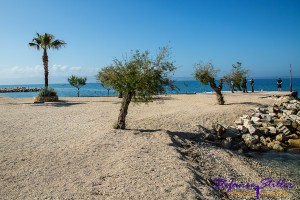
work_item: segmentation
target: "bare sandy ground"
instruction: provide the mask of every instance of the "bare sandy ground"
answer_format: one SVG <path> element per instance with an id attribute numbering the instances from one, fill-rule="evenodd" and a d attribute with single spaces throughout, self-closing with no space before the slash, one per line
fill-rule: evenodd
<path id="1" fill-rule="evenodd" d="M 209 181 L 215 174 L 216 177 L 223 173 L 227 176 L 236 175 L 255 181 L 260 180 L 261 176 L 256 167 L 257 163 L 251 163 L 224 150 L 203 144 L 201 152 L 202 157 L 198 163 L 192 162 L 192 157 L 189 153 L 192 139 L 199 131 L 199 125 L 209 129 L 214 121 L 226 125 L 232 125 L 235 119 L 261 105 L 268 105 L 275 101 L 271 98 L 258 98 L 272 93 L 225 93 L 226 105 L 220 106 L 216 104 L 215 94 L 175 95 L 164 97 L 164 101 L 155 102 L 150 104 L 130 105 L 127 121 L 127 130 L 112 130 L 113 125 L 117 118 L 120 106 L 120 99 L 114 97 L 68 98 L 61 98 L 61 102 L 38 104 L 33 104 L 33 99 L 13 99 L 0 97 L 0 199 L 224 199 L 233 198 L 221 192 L 215 191 Z M 183 144 L 187 144 L 189 148 L 183 148 Z"/>

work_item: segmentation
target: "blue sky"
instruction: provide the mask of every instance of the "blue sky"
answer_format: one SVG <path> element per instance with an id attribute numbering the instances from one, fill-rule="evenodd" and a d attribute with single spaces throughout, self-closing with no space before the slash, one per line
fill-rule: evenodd
<path id="1" fill-rule="evenodd" d="M 250 70 L 250 77 L 289 77 L 289 64 L 292 64 L 294 76 L 300 77 L 300 0 L 219 0 L 196 1 L 186 0 L 49 0 L 0 0 L 0 50 L 0 84 L 43 83 L 42 53 L 28 47 L 28 42 L 38 33 L 50 33 L 63 40 L 67 43 L 66 47 L 59 50 L 49 50 L 50 83 L 58 83 L 67 82 L 67 77 L 73 74 L 88 77 L 88 82 L 95 82 L 94 77 L 101 68 L 110 64 L 115 57 L 119 58 L 133 50 L 149 50 L 154 56 L 159 47 L 167 45 L 172 48 L 172 56 L 178 67 L 175 77 L 191 77 L 194 69 L 193 65 L 199 61 L 211 62 L 222 71 L 220 75 L 228 73 L 233 63 L 240 61 L 243 67 Z"/>

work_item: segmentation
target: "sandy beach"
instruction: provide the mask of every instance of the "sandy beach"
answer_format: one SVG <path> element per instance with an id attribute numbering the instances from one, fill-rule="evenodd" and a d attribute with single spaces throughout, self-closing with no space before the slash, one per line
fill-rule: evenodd
<path id="1" fill-rule="evenodd" d="M 277 93 L 244 93 L 224 93 L 226 105 L 217 105 L 215 94 L 171 95 L 162 97 L 163 101 L 159 101 L 147 104 L 131 104 L 127 118 L 127 130 L 116 130 L 112 128 L 119 114 L 121 100 L 115 97 L 100 97 L 60 98 L 60 102 L 37 104 L 33 104 L 33 99 L 15 99 L 0 97 L 0 193 L 1 199 L 255 199 L 254 194 L 241 196 L 227 194 L 222 191 L 214 191 L 211 179 L 221 177 L 225 179 L 235 178 L 252 182 L 259 182 L 266 172 L 279 178 L 280 169 L 271 168 L 244 156 L 214 146 L 208 143 L 202 142 L 196 144 L 194 139 L 198 137 L 200 127 L 209 128 L 215 122 L 228 126 L 233 124 L 237 118 L 260 106 L 271 105 L 275 98 L 267 97 Z M 284 196 L 271 196 L 270 199 L 298 199 L 296 191 L 292 191 Z"/>

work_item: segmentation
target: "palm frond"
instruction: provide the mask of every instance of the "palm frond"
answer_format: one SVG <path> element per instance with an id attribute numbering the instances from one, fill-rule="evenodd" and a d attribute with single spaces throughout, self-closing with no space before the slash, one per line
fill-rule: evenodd
<path id="1" fill-rule="evenodd" d="M 41 37 L 39 33 L 36 33 L 37 37 L 33 38 L 31 43 L 29 43 L 29 46 L 37 49 L 38 51 L 41 47 Z"/>
<path id="2" fill-rule="evenodd" d="M 36 42 L 34 43 L 40 44 L 41 41 L 40 38 L 34 38 L 33 37 L 32 42 Z"/>
<path id="3" fill-rule="evenodd" d="M 62 40 L 55 40 L 51 42 L 49 46 L 49 48 L 58 49 L 59 49 L 67 44 Z"/>
<path id="4" fill-rule="evenodd" d="M 66 43 L 62 40 L 55 40 L 55 37 L 51 34 L 47 33 L 43 34 L 36 33 L 37 37 L 33 38 L 31 43 L 29 43 L 30 48 L 31 47 L 35 47 L 38 51 L 40 48 L 47 49 L 58 49 L 66 45 Z"/>
<path id="5" fill-rule="evenodd" d="M 38 51 L 40 49 L 40 45 L 36 43 L 29 43 L 29 46 L 37 49 Z"/>

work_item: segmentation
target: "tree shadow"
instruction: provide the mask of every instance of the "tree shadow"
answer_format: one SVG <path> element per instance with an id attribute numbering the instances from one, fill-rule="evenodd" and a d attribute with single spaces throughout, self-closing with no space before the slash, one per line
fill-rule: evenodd
<path id="1" fill-rule="evenodd" d="M 120 102 L 112 101 L 100 100 L 98 101 L 81 101 L 79 102 L 88 103 L 94 103 L 92 102 L 101 103 L 122 103 Z"/>
<path id="2" fill-rule="evenodd" d="M 154 99 L 154 103 L 156 101 L 160 101 L 173 100 L 174 98 L 172 96 L 168 95 L 164 96 L 160 96 L 154 97 L 153 101 Z"/>
<path id="3" fill-rule="evenodd" d="M 268 105 L 266 104 L 261 103 L 249 102 L 241 102 L 237 103 L 225 103 L 225 105 L 253 105 L 259 107 L 265 107 Z"/>
<path id="4" fill-rule="evenodd" d="M 224 200 L 229 198 L 227 193 L 217 189 L 214 186 L 213 180 L 210 179 L 204 176 L 205 175 L 201 173 L 201 171 L 200 167 L 194 166 L 190 163 L 192 162 L 191 158 L 189 158 L 189 154 L 185 151 L 186 148 L 190 148 L 192 144 L 196 146 L 200 142 L 206 142 L 200 133 L 185 132 L 167 131 L 170 137 L 172 142 L 170 145 L 173 146 L 180 155 L 182 160 L 187 161 L 188 165 L 188 167 L 192 172 L 195 178 L 197 184 L 200 184 L 208 186 L 213 194 Z M 194 183 L 190 183 L 191 188 L 195 191 L 198 195 L 203 196 L 202 192 L 198 189 L 198 186 Z M 187 141 L 187 144 L 186 142 L 182 141 Z M 205 127 L 202 128 L 206 129 Z"/>
<path id="5" fill-rule="evenodd" d="M 145 133 L 149 133 L 158 132 L 162 130 L 163 129 L 131 129 L 133 130 L 140 131 L 138 132 Z"/>
<path id="6" fill-rule="evenodd" d="M 0 103 L 0 105 L 32 105 L 32 103 L 15 103 L 10 102 L 6 103 Z"/>
<path id="7" fill-rule="evenodd" d="M 170 138 L 172 142 L 172 143 L 168 144 L 176 149 L 176 150 L 180 155 L 180 159 L 185 160 L 188 166 L 188 167 L 191 171 L 196 181 L 194 182 L 189 182 L 190 187 L 195 191 L 198 196 L 199 194 L 199 200 L 204 195 L 199 188 L 201 188 L 201 185 L 205 185 L 209 187 L 210 189 L 210 195 L 219 197 L 217 198 L 223 200 L 229 199 L 228 195 L 227 193 L 215 188 L 214 186 L 213 180 L 212 180 L 204 175 L 201 171 L 200 167 L 194 166 L 192 165 L 192 161 L 189 154 L 185 151 L 186 149 L 191 147 L 190 145 L 182 141 L 187 141 L 195 146 L 199 144 L 201 142 L 207 142 L 207 144 L 211 144 L 211 143 L 204 140 L 202 135 L 200 133 L 186 132 L 174 131 L 170 131 L 166 130 L 166 132 Z M 163 131 L 163 129 L 126 129 L 129 130 L 133 130 L 137 131 L 141 133 L 149 133 L 149 134 L 157 132 Z M 205 127 L 201 127 L 203 131 L 209 131 Z"/>
<path id="8" fill-rule="evenodd" d="M 61 107 L 68 107 L 76 105 L 87 104 L 83 102 L 72 102 L 64 100 L 60 100 L 58 101 L 52 102 L 48 102 L 34 103 L 30 105 L 35 106 L 46 106 Z"/>
<path id="9" fill-rule="evenodd" d="M 82 101 L 78 102 L 72 101 L 62 100 L 58 100 L 60 101 L 50 102 L 38 102 L 34 103 L 32 102 L 7 102 L 1 103 L 0 101 L 0 105 L 23 105 L 40 106 L 46 106 L 63 107 L 68 107 L 70 106 L 84 104 L 96 102 L 94 103 L 108 103 L 119 104 L 122 102 L 110 101 L 105 101 L 107 100 L 99 101 Z"/>

